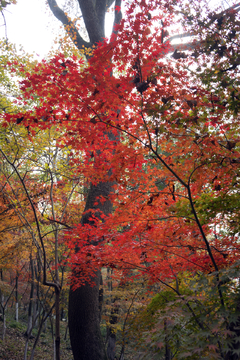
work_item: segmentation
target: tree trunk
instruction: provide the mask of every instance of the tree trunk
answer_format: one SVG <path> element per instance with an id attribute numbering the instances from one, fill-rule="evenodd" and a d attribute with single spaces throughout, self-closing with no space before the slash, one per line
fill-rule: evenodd
<path id="1" fill-rule="evenodd" d="M 5 340 L 6 330 L 6 318 L 5 311 L 5 307 L 3 307 L 2 310 L 3 324 L 3 329 L 2 338 L 3 342 Z"/>
<path id="2" fill-rule="evenodd" d="M 47 318 L 52 314 L 53 307 L 52 307 L 49 312 L 45 314 L 45 312 L 44 310 L 41 318 L 39 322 L 39 326 L 37 335 L 36 337 L 32 348 L 30 360 L 33 360 L 34 358 L 35 350 L 41 334 L 42 328 L 45 323 Z M 25 358 L 23 359 L 25 360 Z"/>
<path id="3" fill-rule="evenodd" d="M 30 259 L 30 266 L 32 279 L 31 280 L 31 286 L 29 303 L 28 310 L 28 322 L 27 329 L 25 333 L 26 338 L 27 336 L 27 342 L 31 334 L 31 333 L 33 325 L 33 305 L 34 287 L 34 268 L 33 270 L 34 264 L 32 259 Z"/>
<path id="4" fill-rule="evenodd" d="M 55 342 L 56 356 L 56 360 L 60 360 L 60 290 L 56 288 L 55 289 L 55 327 Z"/>
<path id="5" fill-rule="evenodd" d="M 106 359 L 104 352 L 103 342 L 100 331 L 99 314 L 99 288 L 101 276 L 100 271 L 97 271 L 94 280 L 97 285 L 93 286 L 87 284 L 74 291 L 70 290 L 69 299 L 69 331 L 73 354 L 75 360 L 97 360 Z"/>
<path id="6" fill-rule="evenodd" d="M 4 303 L 4 294 L 3 296 L 2 292 L 0 288 L 0 305 L 2 310 L 3 324 L 3 328 L 2 339 L 4 342 L 6 331 L 6 312 L 9 300 L 10 300 L 12 295 L 15 288 L 15 285 L 13 289 L 5 301 Z"/>
<path id="7" fill-rule="evenodd" d="M 103 342 L 100 331 L 100 320 L 101 298 L 100 286 L 102 281 L 100 269 L 96 271 L 96 276 L 92 279 L 95 284 L 94 287 L 87 283 L 74 291 L 70 288 L 69 301 L 69 310 L 68 314 L 69 318 L 69 330 L 72 349 L 75 360 L 97 360 L 106 359 L 106 357 Z M 107 182 L 105 183 L 101 182 L 95 186 L 91 184 L 85 208 L 85 211 L 91 209 L 98 209 L 106 215 L 109 215 L 112 211 L 112 203 L 108 198 L 113 189 L 113 182 Z M 83 215 L 81 223 L 86 224 L 91 223 L 90 218 L 92 214 L 88 213 Z M 97 199 L 102 195 L 106 200 L 103 204 Z"/>
<path id="8" fill-rule="evenodd" d="M 18 294 L 18 276 L 19 276 L 17 272 L 16 279 L 16 285 L 15 285 L 16 287 L 15 294 L 16 310 L 15 317 L 15 319 L 18 323 L 18 313 L 19 309 Z"/>
<path id="9" fill-rule="evenodd" d="M 71 343 L 73 354 L 75 360 L 101 360 L 106 359 L 104 347 L 100 331 L 100 319 L 101 297 L 99 294 L 99 287 L 101 279 L 101 273 L 99 268 L 93 280 L 96 286 L 86 284 L 74 291 L 70 288 L 69 299 L 69 330 Z M 82 38 L 74 24 L 58 6 L 56 0 L 47 0 L 50 8 L 54 16 L 62 23 L 75 45 L 81 50 L 83 46 L 86 48 L 92 48 L 92 46 L 103 40 L 104 36 L 105 15 L 111 5 L 115 2 L 115 6 L 121 7 L 121 0 L 78 0 L 79 5 L 85 25 L 89 38 L 89 43 Z M 91 185 L 88 195 L 86 204 L 85 211 L 92 209 L 99 210 L 108 216 L 112 211 L 112 204 L 108 197 L 113 190 L 113 183 L 107 181 L 101 182 L 95 186 Z M 84 215 L 81 221 L 82 224 L 92 224 L 89 219 L 91 213 Z M 114 24 L 120 23 L 121 18 L 121 11 L 116 10 L 115 15 Z M 96 207 L 98 197 L 103 197 L 107 200 L 102 205 L 100 201 Z M 110 134 L 108 139 L 119 141 Z M 71 32 L 69 32 L 68 28 L 71 28 Z"/>

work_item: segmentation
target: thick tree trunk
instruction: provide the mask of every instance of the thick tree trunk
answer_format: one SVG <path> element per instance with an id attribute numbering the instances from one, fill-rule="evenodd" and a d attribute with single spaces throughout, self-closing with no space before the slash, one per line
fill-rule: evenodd
<path id="1" fill-rule="evenodd" d="M 70 288 L 69 299 L 69 330 L 72 349 L 73 350 L 74 360 L 102 360 L 106 359 L 104 347 L 100 332 L 100 322 L 101 294 L 99 294 L 99 287 L 101 279 L 101 274 L 100 269 L 96 269 L 96 275 L 93 280 L 96 286 L 86 284 L 74 291 Z M 115 6 L 121 7 L 121 0 L 77 0 L 80 8 L 85 25 L 89 38 L 88 42 L 83 39 L 75 26 L 66 15 L 63 10 L 58 7 L 56 0 L 47 0 L 50 8 L 55 17 L 61 22 L 77 47 L 81 50 L 83 45 L 86 49 L 91 47 L 104 39 L 105 33 L 104 29 L 105 15 L 111 5 L 115 2 Z M 113 190 L 113 183 L 106 180 L 106 182 L 101 182 L 95 186 L 91 185 L 88 195 L 85 210 L 99 210 L 108 216 L 112 211 L 112 204 L 108 197 Z M 120 23 L 121 18 L 121 11 L 117 10 L 115 12 L 114 24 Z M 89 213 L 84 215 L 81 221 L 82 224 L 91 224 L 89 217 L 92 215 Z M 99 201 L 98 205 L 96 206 L 99 197 L 103 197 L 107 200 L 103 204 Z M 109 134 L 109 139 L 119 141 L 111 134 Z M 68 31 L 71 27 L 71 32 Z M 95 217 L 98 214 L 94 213 Z"/>
<path id="2" fill-rule="evenodd" d="M 94 279 L 96 285 L 92 287 L 88 283 L 74 291 L 71 290 L 69 296 L 69 330 L 73 354 L 75 360 L 97 360 L 106 359 L 104 351 L 103 343 L 100 331 L 99 316 L 99 290 L 101 274 L 98 270 Z"/>
<path id="3" fill-rule="evenodd" d="M 90 284 L 86 284 L 74 291 L 70 288 L 69 301 L 69 310 L 68 314 L 69 318 L 69 330 L 72 349 L 75 360 L 102 360 L 106 358 L 103 342 L 100 331 L 100 320 L 101 298 L 100 286 L 101 284 L 101 274 L 100 269 L 96 271 L 96 276 L 92 279 L 96 286 L 91 286 Z M 85 211 L 91 209 L 99 210 L 108 216 L 112 211 L 112 204 L 109 199 L 109 195 L 113 190 L 113 182 L 101 182 L 95 186 L 91 185 L 90 188 L 86 204 Z M 89 219 L 91 213 L 83 214 L 82 220 L 82 224 L 92 223 Z M 107 200 L 102 203 L 97 200 L 101 196 Z"/>

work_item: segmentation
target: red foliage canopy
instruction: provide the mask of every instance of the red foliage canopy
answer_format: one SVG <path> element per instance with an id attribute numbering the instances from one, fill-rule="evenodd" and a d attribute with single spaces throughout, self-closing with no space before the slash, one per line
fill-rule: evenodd
<path id="1" fill-rule="evenodd" d="M 174 11 L 169 2 L 152 0 L 131 3 L 128 7 L 126 17 L 117 28 L 118 33 L 110 41 L 106 40 L 97 46 L 87 65 L 83 59 L 67 58 L 61 53 L 48 61 L 42 60 L 22 83 L 23 103 L 27 104 L 29 99 L 34 100 L 37 104 L 34 109 L 20 114 L 5 116 L 6 123 L 19 121 L 30 127 L 30 132 L 34 137 L 34 128 L 43 128 L 55 125 L 65 129 L 65 135 L 61 143 L 72 147 L 71 161 L 86 178 L 93 183 L 115 181 L 115 191 L 111 196 L 115 211 L 109 217 L 99 214 L 99 210 L 91 211 L 93 225 L 79 225 L 66 237 L 73 254 L 68 264 L 73 264 L 75 270 L 80 269 L 81 277 L 76 282 L 88 280 L 97 267 L 108 266 L 128 273 L 132 269 L 137 269 L 152 280 L 170 281 L 177 273 L 187 270 L 209 272 L 216 271 L 239 259 L 239 243 L 234 221 L 240 214 L 236 190 L 239 185 L 239 168 L 240 156 L 238 143 L 239 117 L 224 101 L 224 90 L 215 95 L 213 87 L 210 91 L 195 74 L 194 55 L 169 57 L 172 50 L 166 30 L 174 23 Z M 212 59 L 204 53 L 201 60 L 204 65 Z M 102 198 L 98 202 L 107 200 Z"/>

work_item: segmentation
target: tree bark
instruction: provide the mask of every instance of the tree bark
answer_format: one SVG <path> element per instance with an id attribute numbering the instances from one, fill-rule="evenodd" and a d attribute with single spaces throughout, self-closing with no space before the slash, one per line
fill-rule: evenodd
<path id="1" fill-rule="evenodd" d="M 69 310 L 68 314 L 69 320 L 69 331 L 72 349 L 75 360 L 97 360 L 106 359 L 104 346 L 100 331 L 100 324 L 101 294 L 99 290 L 101 283 L 101 272 L 99 268 L 92 280 L 95 284 L 93 287 L 91 284 L 86 284 L 75 290 L 70 289 L 69 298 Z M 112 203 L 108 198 L 113 189 L 113 182 L 100 182 L 99 184 L 90 186 L 90 188 L 85 208 L 85 211 L 91 209 L 99 210 L 108 216 L 112 211 Z M 83 225 L 91 223 L 90 218 L 92 213 L 87 213 L 83 215 L 81 222 Z M 102 203 L 97 200 L 99 196 L 102 196 L 107 200 Z"/>
<path id="2" fill-rule="evenodd" d="M 104 346 L 100 331 L 100 320 L 101 298 L 99 291 L 101 280 L 101 270 L 97 269 L 95 277 L 92 279 L 95 285 L 86 284 L 74 291 L 70 288 L 69 299 L 69 330 L 71 343 L 73 354 L 75 360 L 104 360 L 106 357 Z M 105 16 L 108 9 L 114 2 L 114 0 L 77 0 L 80 8 L 89 38 L 89 42 L 86 42 L 80 35 L 75 26 L 58 6 L 56 0 L 48 0 L 49 6 L 55 17 L 62 22 L 66 30 L 76 46 L 81 50 L 83 45 L 88 48 L 103 40 L 105 32 L 104 28 Z M 88 194 L 85 211 L 93 209 L 104 213 L 104 215 L 109 215 L 112 211 L 112 204 L 108 197 L 113 190 L 113 183 L 106 180 L 106 182 L 101 182 L 96 185 L 91 185 Z M 91 224 L 90 218 L 91 213 L 84 214 L 81 220 L 81 224 Z M 115 10 L 115 15 L 114 24 L 119 23 L 121 19 L 121 12 Z M 106 200 L 103 204 L 96 199 L 103 196 Z M 121 0 L 115 0 L 115 5 L 121 6 Z M 109 139 L 119 141 L 109 133 Z M 71 34 L 68 30 L 71 24 Z"/>
<path id="3" fill-rule="evenodd" d="M 15 282 L 16 280 L 15 288 L 16 286 L 15 295 L 16 311 L 15 315 L 15 319 L 18 323 L 18 313 L 19 309 L 18 294 L 18 279 L 19 275 L 17 271 Z"/>
<path id="4" fill-rule="evenodd" d="M 34 264 L 32 259 L 30 259 L 30 268 L 32 277 L 31 282 L 31 286 L 29 302 L 28 309 L 28 322 L 27 329 L 24 335 L 27 337 L 27 343 L 28 341 L 28 340 L 31 335 L 32 328 L 33 324 L 33 308 L 34 284 L 34 268 L 33 270 Z"/>
<path id="5" fill-rule="evenodd" d="M 69 297 L 69 331 L 73 354 L 75 360 L 97 360 L 106 359 L 103 343 L 100 331 L 99 312 L 99 289 L 101 274 L 99 269 L 93 279 L 96 285 L 92 287 L 91 285 L 87 284 L 74 291 L 70 290 Z"/>

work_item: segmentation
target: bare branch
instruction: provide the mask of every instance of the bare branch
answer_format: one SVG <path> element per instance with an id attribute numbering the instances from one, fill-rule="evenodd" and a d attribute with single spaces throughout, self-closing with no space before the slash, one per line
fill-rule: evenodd
<path id="1" fill-rule="evenodd" d="M 64 12 L 57 4 L 56 0 L 47 0 L 50 8 L 53 14 L 63 25 L 67 33 L 70 37 L 73 42 L 79 50 L 83 48 L 83 47 L 90 48 L 92 45 L 92 43 L 88 42 L 85 41 L 80 35 L 77 28 L 76 27 L 72 21 L 67 16 Z"/>
<path id="2" fill-rule="evenodd" d="M 195 40 L 190 42 L 184 43 L 171 44 L 171 47 L 173 51 L 178 50 L 193 50 L 200 45 L 200 42 Z M 172 42 L 173 40 L 180 39 L 180 40 L 187 37 L 192 37 L 196 34 L 188 32 L 187 33 L 183 33 L 174 35 L 165 40 L 165 42 L 163 43 L 169 42 L 167 41 Z M 225 14 L 226 15 L 228 15 L 231 10 L 235 10 L 233 11 L 238 12 L 240 11 L 240 2 L 230 7 L 217 14 L 217 17 L 219 17 Z M 215 20 L 214 18 L 207 23 L 206 22 L 205 27 L 207 27 L 212 24 Z M 187 14 L 182 14 L 185 15 Z"/>
<path id="3" fill-rule="evenodd" d="M 4 21 L 5 33 L 6 44 L 7 42 L 8 44 L 7 30 L 7 26 L 5 16 L 3 11 L 1 11 L 2 16 Z"/>

